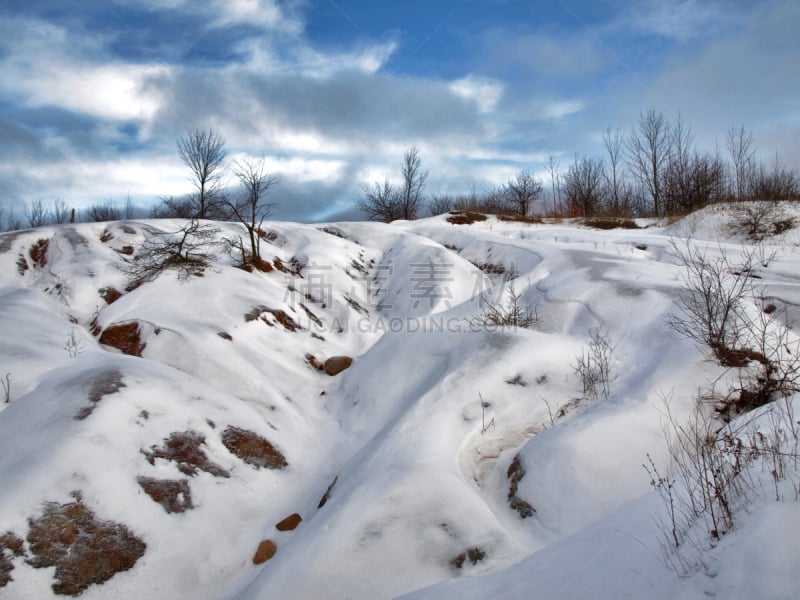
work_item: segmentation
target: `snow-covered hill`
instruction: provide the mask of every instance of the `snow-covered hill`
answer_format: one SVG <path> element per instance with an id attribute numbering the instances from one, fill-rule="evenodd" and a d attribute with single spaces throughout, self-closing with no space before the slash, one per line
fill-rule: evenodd
<path id="1" fill-rule="evenodd" d="M 54 227 L 0 235 L 0 374 L 10 401 L 0 407 L 0 598 L 38 598 L 80 592 L 84 598 L 391 598 L 411 593 L 410 598 L 648 597 L 795 597 L 800 504 L 757 496 L 739 526 L 711 550 L 713 567 L 684 579 L 665 566 L 654 516 L 663 510 L 642 466 L 648 456 L 666 465 L 664 397 L 678 420 L 691 413 L 698 390 L 730 373 L 665 323 L 682 289 L 682 269 L 670 240 L 688 234 L 707 252 L 737 254 L 748 241 L 725 227 L 732 214 L 715 208 L 662 228 L 597 230 L 572 222 L 533 224 L 488 219 L 465 225 L 451 224 L 445 216 L 413 222 L 310 225 L 270 222 L 261 245 L 266 269 L 245 271 L 219 245 L 209 267 L 185 280 L 171 270 L 136 287 L 124 270 L 144 242 L 185 225 L 178 221 L 143 221 Z M 777 254 L 755 273 L 764 294 L 792 314 L 800 304 L 800 235 L 790 227 L 765 242 Z M 574 368 L 595 331 L 613 345 L 609 396 L 586 394 Z M 485 321 L 487 301 L 501 307 L 513 294 L 539 317 L 535 328 L 499 327 Z M 217 241 L 244 235 L 234 224 L 215 224 Z"/>

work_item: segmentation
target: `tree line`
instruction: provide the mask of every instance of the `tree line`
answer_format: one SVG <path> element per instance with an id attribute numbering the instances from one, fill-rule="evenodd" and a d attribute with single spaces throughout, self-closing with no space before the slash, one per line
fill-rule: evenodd
<path id="1" fill-rule="evenodd" d="M 800 200 L 800 173 L 781 164 L 777 156 L 771 165 L 755 159 L 757 151 L 753 143 L 753 135 L 742 126 L 732 126 L 726 133 L 724 154 L 717 148 L 714 153 L 696 148 L 694 132 L 680 116 L 672 121 L 653 109 L 641 114 L 631 132 L 608 128 L 603 133 L 602 139 L 605 152 L 603 156 L 576 156 L 563 168 L 555 157 L 550 153 L 545 178 L 534 175 L 528 170 L 521 170 L 506 182 L 488 190 L 478 191 L 473 187 L 468 193 L 459 195 L 435 194 L 426 199 L 422 194 L 429 174 L 422 170 L 419 152 L 414 148 L 406 152 L 401 163 L 399 184 L 393 184 L 388 179 L 365 188 L 357 203 L 369 219 L 388 221 L 440 214 L 456 209 L 526 216 L 532 214 L 571 216 L 665 217 L 686 214 L 715 202 L 746 200 Z"/>

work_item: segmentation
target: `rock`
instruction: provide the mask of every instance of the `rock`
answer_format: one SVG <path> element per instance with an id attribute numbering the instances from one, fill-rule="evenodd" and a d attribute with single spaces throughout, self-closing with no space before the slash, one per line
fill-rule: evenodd
<path id="1" fill-rule="evenodd" d="M 139 322 L 134 321 L 122 324 L 112 324 L 103 331 L 99 341 L 101 344 L 114 347 L 129 355 L 141 357 L 142 353 L 146 346 L 141 337 Z"/>
<path id="2" fill-rule="evenodd" d="M 324 364 L 324 370 L 329 376 L 333 376 L 337 375 L 351 366 L 353 362 L 352 358 L 345 356 L 335 356 L 327 359 Z"/>
<path id="3" fill-rule="evenodd" d="M 294 513 L 276 524 L 276 528 L 280 531 L 291 531 L 295 529 L 299 524 L 302 520 L 301 514 Z"/>
<path id="4" fill-rule="evenodd" d="M 273 557 L 277 551 L 277 546 L 270 540 L 265 540 L 260 543 L 256 552 L 253 558 L 253 564 L 258 565 L 265 563 Z"/>

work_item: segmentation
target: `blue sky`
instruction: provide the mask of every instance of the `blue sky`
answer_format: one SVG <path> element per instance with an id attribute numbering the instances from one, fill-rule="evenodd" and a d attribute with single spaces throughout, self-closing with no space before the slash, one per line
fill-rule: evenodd
<path id="1" fill-rule="evenodd" d="M 75 2 L 0 0 L 0 206 L 21 213 L 23 201 L 60 199 L 77 208 L 110 198 L 120 202 L 129 194 L 138 205 L 148 205 L 160 196 L 188 193 L 192 187 L 175 151 L 175 140 L 190 127 L 211 127 L 226 138 L 231 159 L 264 155 L 282 184 L 274 189 L 280 218 L 311 220 L 353 217 L 353 200 L 368 182 L 394 176 L 404 149 L 416 145 L 430 174 L 428 192 L 457 193 L 498 185 L 522 168 L 546 177 L 546 157 L 552 152 L 564 169 L 577 153 L 602 154 L 601 132 L 608 127 L 630 131 L 640 112 L 653 108 L 674 119 L 679 113 L 695 132 L 698 145 L 713 151 L 733 124 L 752 130 L 761 156 L 769 160 L 777 152 L 788 166 L 800 167 L 800 4 L 799 0 L 720 1 L 437 0 L 382 3 L 349 0 L 115 0 Z"/>

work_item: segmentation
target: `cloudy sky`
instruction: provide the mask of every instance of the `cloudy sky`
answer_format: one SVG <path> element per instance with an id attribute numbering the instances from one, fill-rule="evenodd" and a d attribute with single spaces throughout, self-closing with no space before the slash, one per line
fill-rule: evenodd
<path id="1" fill-rule="evenodd" d="M 192 187 L 175 151 L 176 139 L 189 128 L 212 128 L 226 138 L 231 158 L 264 155 L 282 184 L 274 189 L 280 217 L 308 221 L 353 217 L 353 200 L 365 183 L 395 175 L 403 150 L 416 145 L 430 174 L 428 192 L 457 193 L 498 184 L 522 168 L 545 176 L 547 155 L 552 152 L 564 167 L 578 153 L 601 154 L 600 135 L 607 126 L 629 131 L 641 111 L 653 108 L 672 118 L 680 114 L 695 131 L 697 142 L 712 151 L 733 123 L 751 129 L 763 157 L 779 154 L 786 165 L 800 167 L 800 0 L 410 0 L 387 2 L 356 0 L 0 0 L 0 205 L 20 208 L 25 201 L 61 199 L 78 208 L 110 198 L 122 202 L 127 195 L 144 207 L 160 196 L 186 194 Z"/>

